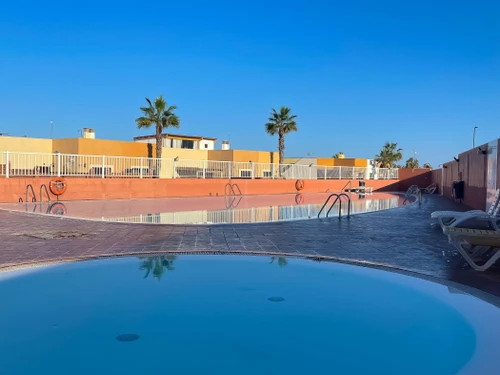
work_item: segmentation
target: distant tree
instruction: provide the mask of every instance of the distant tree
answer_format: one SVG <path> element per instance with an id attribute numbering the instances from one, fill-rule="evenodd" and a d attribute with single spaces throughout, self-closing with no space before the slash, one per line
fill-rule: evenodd
<path id="1" fill-rule="evenodd" d="M 423 166 L 423 168 L 432 170 L 433 169 L 430 163 L 425 163 Z"/>
<path id="2" fill-rule="evenodd" d="M 278 134 L 278 138 L 279 144 L 278 143 L 279 155 L 279 163 L 282 164 L 283 163 L 285 147 L 285 141 L 284 139 L 286 134 L 293 131 L 297 131 L 297 125 L 295 120 L 297 116 L 291 114 L 291 109 L 282 105 L 279 112 L 278 112 L 273 108 L 270 116 L 267 123 L 265 124 L 266 132 L 271 135 Z"/>
<path id="3" fill-rule="evenodd" d="M 375 161 L 379 163 L 382 168 L 392 168 L 398 161 L 402 159 L 402 149 L 397 147 L 397 143 L 386 142 L 384 146 L 381 150 L 379 154 L 375 156 Z"/>
<path id="4" fill-rule="evenodd" d="M 335 154 L 331 157 L 334 158 L 339 158 L 344 157 L 344 153 L 342 152 L 340 152 Z"/>
<path id="5" fill-rule="evenodd" d="M 168 106 L 162 95 L 155 99 L 154 105 L 148 98 L 145 98 L 148 104 L 148 107 L 142 107 L 139 109 L 143 112 L 143 116 L 139 117 L 135 120 L 138 128 L 148 128 L 155 124 L 156 130 L 155 136 L 156 140 L 156 158 L 161 158 L 162 154 L 163 139 L 162 134 L 164 130 L 170 127 L 179 128 L 180 126 L 180 119 L 174 112 L 176 109 L 176 105 Z"/>
<path id="6" fill-rule="evenodd" d="M 405 168 L 407 168 L 414 169 L 419 168 L 419 163 L 418 159 L 414 157 L 410 157 L 406 162 Z"/>

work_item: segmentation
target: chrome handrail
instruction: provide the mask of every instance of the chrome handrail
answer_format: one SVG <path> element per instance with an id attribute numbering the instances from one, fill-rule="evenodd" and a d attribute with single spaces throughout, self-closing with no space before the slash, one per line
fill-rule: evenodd
<path id="1" fill-rule="evenodd" d="M 351 200 L 350 196 L 344 193 L 334 193 L 329 196 L 320 210 L 317 217 L 320 218 L 321 214 L 329 202 L 332 197 L 336 197 L 335 201 L 332 204 L 328 210 L 326 214 L 326 218 L 328 218 L 330 212 L 338 201 L 339 201 L 339 219 L 341 218 L 342 198 L 343 197 L 347 198 L 348 204 L 348 211 L 347 215 L 348 219 L 350 217 L 351 207 Z"/>
<path id="2" fill-rule="evenodd" d="M 234 190 L 231 184 L 232 183 L 227 183 L 225 186 L 225 190 L 224 188 L 225 195 L 233 195 L 234 197 L 235 193 Z M 228 194 L 227 189 L 229 186 L 229 192 L 232 194 Z"/>
<path id="3" fill-rule="evenodd" d="M 228 186 L 229 187 L 229 191 L 231 194 L 231 195 L 235 196 L 237 195 L 242 196 L 242 195 L 241 191 L 239 187 L 236 183 L 232 184 L 231 183 L 227 183 L 225 186 L 225 195 L 229 195 L 227 191 Z M 236 193 L 235 188 L 238 190 L 238 193 Z"/>
<path id="4" fill-rule="evenodd" d="M 36 195 L 33 188 L 32 184 L 28 184 L 26 187 L 26 193 L 25 191 L 26 197 L 25 203 L 26 202 L 28 202 L 28 198 L 29 190 L 31 190 L 33 196 L 31 201 L 34 202 L 36 202 Z"/>
<path id="5" fill-rule="evenodd" d="M 334 194 L 330 194 L 329 196 L 320 210 L 317 217 L 320 218 L 320 216 L 325 207 L 333 196 L 339 197 L 338 196 L 340 195 L 336 193 L 332 193 Z"/>
<path id="6" fill-rule="evenodd" d="M 350 217 L 351 205 L 351 201 L 350 196 L 344 193 L 341 193 L 340 195 L 339 193 L 336 199 L 333 203 L 330 208 L 327 212 L 326 217 L 328 218 L 330 212 L 338 201 L 339 201 L 339 219 L 341 218 L 342 198 L 342 197 L 346 197 L 347 198 L 348 206 L 348 212 L 347 216 L 348 218 Z"/>
<path id="7" fill-rule="evenodd" d="M 238 191 L 238 195 L 240 195 L 241 197 L 242 194 L 240 189 L 238 185 L 238 184 L 235 183 L 231 186 L 233 187 L 233 191 L 235 191 L 234 189 L 235 187 Z"/>
<path id="8" fill-rule="evenodd" d="M 43 200 L 43 191 L 44 189 L 48 200 L 49 203 L 51 200 L 50 195 L 47 186 L 44 184 L 43 183 L 40 187 L 40 202 L 44 201 Z"/>
<path id="9" fill-rule="evenodd" d="M 352 180 L 349 180 L 340 191 L 340 193 L 344 193 L 345 189 L 349 184 L 350 188 L 352 188 Z"/>

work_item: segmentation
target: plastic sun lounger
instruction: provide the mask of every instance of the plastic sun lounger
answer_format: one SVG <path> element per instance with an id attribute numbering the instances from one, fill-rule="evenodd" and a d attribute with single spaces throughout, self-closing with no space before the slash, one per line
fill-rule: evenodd
<path id="1" fill-rule="evenodd" d="M 434 194 L 434 193 L 437 189 L 437 185 L 433 183 L 434 184 L 432 184 L 425 188 L 421 189 L 420 190 L 428 194 Z"/>
<path id="2" fill-rule="evenodd" d="M 472 210 L 463 212 L 457 211 L 436 211 L 431 214 L 431 219 L 438 219 L 436 220 L 443 219 L 441 222 L 451 224 L 454 219 L 467 216 L 465 215 L 474 216 L 480 215 L 482 214 L 490 216 L 496 216 L 500 207 L 500 189 L 497 189 L 491 206 L 487 213 L 481 210 Z"/>
<path id="3" fill-rule="evenodd" d="M 447 228 L 456 228 L 482 230 L 487 230 L 500 231 L 499 224 L 500 226 L 500 216 L 494 215 L 489 215 L 485 213 L 478 213 L 472 214 L 459 216 L 451 219 L 444 217 L 438 218 L 438 222 L 444 233 Z"/>
<path id="4" fill-rule="evenodd" d="M 472 268 L 478 271 L 485 271 L 495 263 L 500 257 L 500 230 L 483 230 L 448 227 L 444 229 L 444 233 L 448 236 L 449 240 Z M 479 265 L 478 261 L 484 263 Z"/>

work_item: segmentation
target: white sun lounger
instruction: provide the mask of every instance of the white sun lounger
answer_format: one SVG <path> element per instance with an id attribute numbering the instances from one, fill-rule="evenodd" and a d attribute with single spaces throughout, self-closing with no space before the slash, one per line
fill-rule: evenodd
<path id="1" fill-rule="evenodd" d="M 485 213 L 480 213 L 458 216 L 450 219 L 445 217 L 438 218 L 438 223 L 445 233 L 446 228 L 465 228 L 481 230 L 493 230 L 500 231 L 500 217 L 495 211 L 494 215 L 489 215 Z M 497 208 L 500 208 L 498 205 Z"/>
<path id="2" fill-rule="evenodd" d="M 428 194 L 434 194 L 434 193 L 437 189 L 437 185 L 433 183 L 434 184 L 432 184 L 425 188 L 421 189 L 424 192 Z"/>
<path id="3" fill-rule="evenodd" d="M 490 216 L 496 216 L 500 207 L 500 189 L 497 189 L 491 206 L 487 213 L 481 210 L 472 210 L 463 212 L 455 211 L 436 211 L 431 214 L 431 219 L 435 219 L 440 223 L 442 222 L 452 224 L 453 220 L 460 217 L 471 216 L 475 216 L 483 214 Z M 435 221 L 432 225 L 438 224 Z"/>
<path id="4" fill-rule="evenodd" d="M 480 271 L 485 271 L 495 263 L 500 257 L 500 230 L 483 230 L 447 227 L 442 231 L 447 235 L 450 241 L 473 269 Z"/>

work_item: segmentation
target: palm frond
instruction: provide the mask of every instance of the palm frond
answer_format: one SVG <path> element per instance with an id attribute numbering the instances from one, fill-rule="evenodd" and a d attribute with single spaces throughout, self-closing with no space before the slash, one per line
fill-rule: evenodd
<path id="1" fill-rule="evenodd" d="M 155 99 L 155 102 L 154 106 L 156 110 L 157 113 L 162 113 L 164 112 L 166 107 L 166 103 L 164 99 L 163 100 L 163 95 L 160 95 L 159 97 Z"/>
<path id="2" fill-rule="evenodd" d="M 149 106 L 147 107 L 140 107 L 140 109 L 144 115 L 136 119 L 137 127 L 140 128 L 146 128 L 151 126 L 154 124 L 162 131 L 166 128 L 171 127 L 180 128 L 180 120 L 178 116 L 173 113 L 177 107 L 173 105 L 169 107 L 161 94 L 159 97 L 155 99 L 154 106 L 149 98 L 145 98 Z"/>
<path id="3" fill-rule="evenodd" d="M 147 128 L 154 124 L 155 123 L 151 118 L 147 117 L 140 117 L 135 120 L 138 128 Z"/>
<path id="4" fill-rule="evenodd" d="M 278 130 L 276 123 L 272 122 L 270 122 L 265 124 L 266 132 L 270 134 L 271 135 L 275 135 Z"/>

